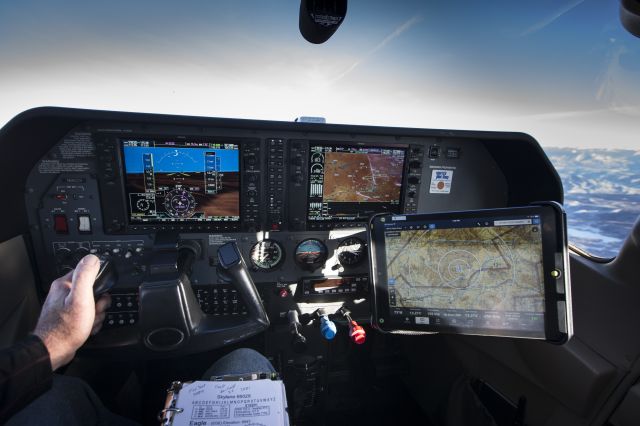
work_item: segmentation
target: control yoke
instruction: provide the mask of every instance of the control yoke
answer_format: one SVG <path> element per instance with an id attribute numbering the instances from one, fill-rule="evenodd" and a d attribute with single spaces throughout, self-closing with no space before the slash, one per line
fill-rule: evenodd
<path id="1" fill-rule="evenodd" d="M 154 353 L 163 353 L 173 355 L 206 351 L 237 342 L 263 331 L 269 326 L 269 320 L 258 292 L 240 252 L 235 242 L 226 243 L 218 249 L 218 257 L 220 265 L 228 274 L 247 307 L 248 314 L 228 317 L 214 317 L 203 313 L 191 286 L 190 277 L 193 264 L 201 256 L 201 245 L 195 241 L 184 241 L 178 242 L 177 235 L 170 236 L 158 234 L 154 251 L 148 265 L 147 276 L 139 288 L 139 323 L 128 330 L 105 330 L 87 342 L 86 349 L 136 349 L 142 345 Z"/>
<path id="2" fill-rule="evenodd" d="M 269 325 L 269 320 L 258 292 L 247 268 L 247 267 L 235 242 L 229 242 L 219 247 L 218 252 L 218 258 L 220 266 L 226 270 L 240 295 L 246 303 L 250 320 L 255 321 L 257 325 L 264 325 L 265 330 Z"/>

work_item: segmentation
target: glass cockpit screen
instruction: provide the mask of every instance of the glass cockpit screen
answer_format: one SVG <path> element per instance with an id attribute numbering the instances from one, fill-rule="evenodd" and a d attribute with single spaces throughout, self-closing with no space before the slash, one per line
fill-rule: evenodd
<path id="1" fill-rule="evenodd" d="M 239 197 L 239 148 L 238 144 L 178 140 L 127 139 L 121 141 L 125 174 L 125 188 L 131 223 L 188 222 L 205 222 L 238 221 L 240 217 Z"/>
<path id="2" fill-rule="evenodd" d="M 353 221 L 366 219 L 373 214 L 382 212 L 399 213 L 406 149 L 379 147 L 320 145 L 311 145 L 310 150 L 308 204 L 308 221 Z"/>
<path id="3" fill-rule="evenodd" d="M 410 325 L 429 325 L 436 328 L 451 329 L 492 330 L 490 334 L 525 335 L 532 337 L 544 337 L 545 311 L 545 293 L 543 273 L 542 227 L 540 215 L 532 215 L 516 218 L 477 218 L 423 222 L 403 221 L 388 221 L 384 230 L 389 313 L 396 323 Z"/>

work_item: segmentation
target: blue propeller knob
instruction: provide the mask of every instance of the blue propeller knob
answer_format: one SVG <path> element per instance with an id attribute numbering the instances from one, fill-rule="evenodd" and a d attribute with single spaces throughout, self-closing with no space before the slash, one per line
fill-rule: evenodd
<path id="1" fill-rule="evenodd" d="M 332 340 L 335 336 L 337 332 L 337 328 L 334 322 L 329 319 L 327 315 L 320 316 L 320 327 L 321 333 L 326 340 Z"/>

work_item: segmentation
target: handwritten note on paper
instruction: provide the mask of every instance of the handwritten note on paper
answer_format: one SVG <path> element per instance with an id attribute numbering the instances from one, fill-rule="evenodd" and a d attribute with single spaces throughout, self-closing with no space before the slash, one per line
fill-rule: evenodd
<path id="1" fill-rule="evenodd" d="M 185 384 L 180 391 L 176 406 L 183 409 L 182 413 L 174 417 L 173 424 L 180 426 L 186 425 L 191 426 L 280 426 L 289 424 L 285 391 L 282 381 L 268 380 L 255 380 L 251 381 L 214 381 L 196 382 Z"/>

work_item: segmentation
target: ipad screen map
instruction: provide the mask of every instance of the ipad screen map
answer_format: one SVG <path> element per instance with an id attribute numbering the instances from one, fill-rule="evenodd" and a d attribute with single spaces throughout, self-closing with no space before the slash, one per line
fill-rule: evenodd
<path id="1" fill-rule="evenodd" d="M 394 315 L 416 317 L 416 323 L 436 324 L 460 327 L 477 327 L 531 329 L 542 327 L 544 312 L 544 288 L 540 218 L 533 218 L 487 221 L 483 219 L 418 224 L 409 222 L 401 225 L 391 225 L 385 232 L 385 242 L 390 309 Z"/>

